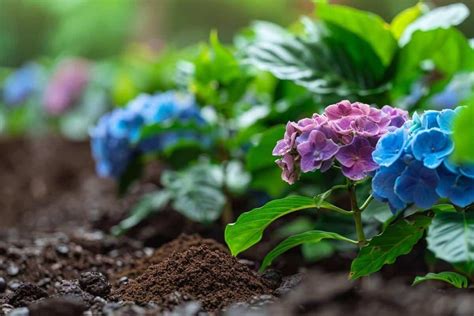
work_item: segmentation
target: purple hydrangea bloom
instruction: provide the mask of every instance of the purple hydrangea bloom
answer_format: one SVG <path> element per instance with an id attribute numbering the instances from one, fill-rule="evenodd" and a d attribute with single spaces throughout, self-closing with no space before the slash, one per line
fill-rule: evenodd
<path id="1" fill-rule="evenodd" d="M 286 157 L 284 162 L 281 158 L 277 162 L 283 170 L 282 177 L 286 182 L 289 177 L 293 183 L 298 177 L 300 172 L 310 172 L 315 170 L 326 171 L 336 162 L 340 164 L 344 175 L 353 180 L 359 180 L 367 176 L 378 167 L 371 156 L 377 142 L 380 137 L 395 128 L 403 125 L 408 118 L 408 112 L 387 106 L 380 110 L 366 104 L 344 100 L 336 104 L 331 105 L 326 108 L 323 114 L 315 114 L 310 118 L 304 118 L 296 122 L 289 122 L 286 127 L 286 131 L 283 139 L 278 141 L 273 151 L 273 155 L 282 157 L 289 154 L 293 157 L 289 165 L 290 158 Z M 291 165 L 291 171 L 287 166 Z"/>
<path id="2" fill-rule="evenodd" d="M 400 128 L 390 132 L 383 136 L 379 141 L 373 155 L 374 160 L 383 167 L 376 171 L 372 184 L 372 188 L 376 198 L 382 201 L 388 201 L 394 212 L 403 208 L 405 204 L 414 203 L 417 207 L 429 208 L 441 197 L 449 199 L 453 204 L 464 207 L 474 202 L 474 164 L 468 164 L 458 165 L 450 159 L 454 148 L 452 140 L 452 122 L 459 110 L 457 110 L 427 111 L 420 115 L 415 113 L 412 121 L 408 121 Z M 398 199 L 404 203 L 399 203 Z"/>
<path id="3" fill-rule="evenodd" d="M 378 165 L 372 160 L 372 153 L 374 149 L 368 140 L 359 136 L 354 138 L 352 143 L 341 147 L 336 156 L 337 161 L 342 165 L 342 173 L 348 178 L 352 180 L 360 180 L 366 177 L 370 173 L 378 168 Z"/>
<path id="4" fill-rule="evenodd" d="M 299 172 L 296 165 L 295 156 L 291 154 L 288 153 L 276 161 L 277 165 L 283 170 L 282 175 L 282 179 L 288 183 L 290 184 L 294 184 L 298 178 L 299 174 L 297 173 Z"/>
<path id="5" fill-rule="evenodd" d="M 317 169 L 326 169 L 327 165 L 325 168 L 322 168 L 324 162 L 329 161 L 335 156 L 339 149 L 338 145 L 335 144 L 332 140 L 327 138 L 325 134 L 317 130 L 314 130 L 309 133 L 308 140 L 302 143 L 297 146 L 297 150 L 301 157 L 301 172 L 308 172 L 313 171 Z"/>

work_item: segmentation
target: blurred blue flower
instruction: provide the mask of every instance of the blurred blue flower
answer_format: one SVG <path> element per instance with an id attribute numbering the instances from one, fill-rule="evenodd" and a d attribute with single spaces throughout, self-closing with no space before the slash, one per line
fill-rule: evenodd
<path id="1" fill-rule="evenodd" d="M 411 146 L 414 157 L 418 160 L 423 162 L 424 166 L 432 169 L 436 168 L 443 163 L 444 159 L 452 153 L 454 149 L 454 145 L 448 134 L 437 128 L 430 128 L 432 129 L 421 131 L 415 135 Z"/>
<path id="2" fill-rule="evenodd" d="M 143 122 L 143 120 L 140 115 L 126 109 L 117 109 L 110 113 L 104 115 L 99 121 L 96 127 L 91 130 L 91 143 L 93 156 L 96 161 L 96 171 L 102 177 L 112 177 L 117 178 L 121 176 L 126 169 L 136 152 L 132 144 L 130 135 L 136 134 Z"/>
<path id="3" fill-rule="evenodd" d="M 440 198 L 436 192 L 436 188 L 439 182 L 439 176 L 435 170 L 424 167 L 421 162 L 416 161 L 409 164 L 395 181 L 395 192 L 402 201 L 406 203 L 412 203 L 421 208 L 429 208 Z"/>
<path id="4" fill-rule="evenodd" d="M 448 84 L 444 90 L 436 94 L 431 97 L 430 102 L 435 108 L 442 109 L 449 108 L 453 108 L 460 105 L 464 101 L 471 95 L 474 87 L 474 75 L 471 73 L 461 73 L 454 76 L 450 83 Z"/>
<path id="5" fill-rule="evenodd" d="M 436 191 L 442 198 L 447 198 L 451 201 L 456 205 L 461 207 L 465 207 L 473 203 L 474 203 L 474 178 L 469 178 L 461 174 L 452 172 L 444 167 L 440 167 L 438 173 L 440 178 L 440 182 L 438 187 L 437 187 Z"/>
<path id="6" fill-rule="evenodd" d="M 92 152 L 97 164 L 97 171 L 100 176 L 118 178 L 123 174 L 131 160 L 136 156 L 152 152 L 161 151 L 170 146 L 174 145 L 182 139 L 198 139 L 199 135 L 191 131 L 184 130 L 164 132 L 145 139 L 140 139 L 140 133 L 144 126 L 176 120 L 183 122 L 193 121 L 200 125 L 205 123 L 200 113 L 199 107 L 195 102 L 193 97 L 187 94 L 182 94 L 174 91 L 170 91 L 165 93 L 153 95 L 142 94 L 129 102 L 125 108 L 117 109 L 102 117 L 97 125 L 91 132 Z"/>
<path id="7" fill-rule="evenodd" d="M 12 106 L 18 105 L 23 103 L 37 91 L 39 90 L 41 72 L 40 68 L 37 64 L 29 63 L 11 73 L 5 80 L 3 88 L 3 99 L 6 104 Z"/>
<path id="8" fill-rule="evenodd" d="M 372 156 L 375 162 L 381 166 L 385 166 L 386 167 L 391 165 L 399 159 L 404 152 L 405 144 L 406 144 L 407 132 L 404 128 L 399 128 L 392 132 L 387 133 L 384 137 L 381 138 L 377 144 Z"/>

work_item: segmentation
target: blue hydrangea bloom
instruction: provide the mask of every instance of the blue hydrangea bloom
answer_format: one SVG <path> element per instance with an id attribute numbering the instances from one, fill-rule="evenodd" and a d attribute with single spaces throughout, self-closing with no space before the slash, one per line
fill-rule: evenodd
<path id="1" fill-rule="evenodd" d="M 110 113 L 104 115 L 99 121 L 96 127 L 91 130 L 91 143 L 93 156 L 96 161 L 96 170 L 100 177 L 112 177 L 117 178 L 121 176 L 126 169 L 129 163 L 136 153 L 136 151 L 133 147 L 130 135 L 135 135 L 143 123 L 143 120 L 138 113 L 124 109 L 118 109 Z"/>
<path id="2" fill-rule="evenodd" d="M 389 133 L 386 137 L 382 137 L 377 144 L 372 156 L 375 162 L 381 166 L 387 167 L 391 165 L 397 161 L 401 156 L 404 152 L 405 144 L 406 146 L 407 132 L 404 128 L 400 128 L 391 133 Z"/>
<path id="3" fill-rule="evenodd" d="M 3 99 L 6 104 L 12 106 L 18 105 L 23 103 L 39 89 L 40 79 L 40 69 L 38 65 L 31 63 L 29 63 L 18 69 L 10 74 L 5 80 L 3 87 Z"/>
<path id="4" fill-rule="evenodd" d="M 427 111 L 420 115 L 415 113 L 412 120 L 407 122 L 400 128 L 384 135 L 379 141 L 373 155 L 374 160 L 381 166 L 376 172 L 372 182 L 374 197 L 382 201 L 388 202 L 393 212 L 399 211 L 409 204 L 414 204 L 421 208 L 428 208 L 437 202 L 440 197 L 447 198 L 456 206 L 464 207 L 474 203 L 474 164 L 457 164 L 451 160 L 451 155 L 454 149 L 454 145 L 452 141 L 452 123 L 460 108 L 455 110 Z"/>
<path id="5" fill-rule="evenodd" d="M 450 155 L 454 150 L 454 145 L 448 133 L 446 133 L 437 128 L 433 128 L 421 131 L 415 135 L 411 145 L 413 154 L 416 159 L 423 162 L 424 166 L 432 169 L 436 168 L 443 163 L 444 159 Z"/>
<path id="6" fill-rule="evenodd" d="M 454 173 L 444 167 L 438 168 L 438 173 L 440 177 L 440 181 L 439 185 L 436 190 L 439 195 L 444 198 L 447 198 L 455 204 L 461 207 L 465 207 L 473 203 L 474 203 L 474 179 L 470 178 L 458 173 Z"/>
<path id="7" fill-rule="evenodd" d="M 395 181 L 395 192 L 401 200 L 407 203 L 413 203 L 419 207 L 424 208 L 429 208 L 440 198 L 436 192 L 436 188 L 439 182 L 439 176 L 435 170 L 424 167 L 421 162 L 416 161 L 407 166 L 405 169 Z"/>
<path id="8" fill-rule="evenodd" d="M 402 160 L 398 160 L 397 162 L 387 167 L 381 167 L 376 173 L 372 180 L 373 191 L 374 195 L 377 199 L 388 203 L 392 211 L 395 212 L 406 207 L 406 203 L 396 194 L 394 189 L 396 180 L 405 169 L 406 165 Z"/>
<path id="9" fill-rule="evenodd" d="M 103 116 L 99 121 L 96 127 L 91 130 L 91 143 L 93 155 L 96 161 L 96 168 L 99 176 L 119 178 L 127 168 L 131 160 L 138 155 L 162 150 L 184 138 L 189 139 L 197 139 L 197 134 L 187 131 L 166 132 L 140 141 L 140 133 L 143 126 L 177 120 L 182 121 L 195 121 L 199 124 L 205 124 L 199 109 L 192 96 L 172 91 L 164 93 L 153 95 L 140 95 L 133 100 L 123 109 L 117 109 Z"/>

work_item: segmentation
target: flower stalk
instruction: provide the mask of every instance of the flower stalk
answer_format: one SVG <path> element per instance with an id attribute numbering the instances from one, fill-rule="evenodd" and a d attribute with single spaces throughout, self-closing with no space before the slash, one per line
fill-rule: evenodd
<path id="1" fill-rule="evenodd" d="M 367 242 L 363 228 L 362 220 L 361 216 L 362 210 L 366 207 L 364 202 L 363 209 L 359 208 L 357 201 L 356 190 L 355 183 L 349 180 L 348 181 L 348 188 L 350 197 L 351 205 L 351 212 L 352 210 L 354 220 L 357 237 L 359 247 L 363 247 L 366 243 Z M 366 204 L 370 203 L 370 201 Z"/>

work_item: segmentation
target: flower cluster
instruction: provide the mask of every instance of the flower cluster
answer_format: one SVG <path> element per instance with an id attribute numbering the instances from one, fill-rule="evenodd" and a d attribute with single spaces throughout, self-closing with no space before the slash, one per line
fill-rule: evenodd
<path id="1" fill-rule="evenodd" d="M 46 87 L 43 99 L 43 105 L 47 112 L 53 115 L 58 115 L 64 112 L 78 100 L 87 84 L 89 82 L 90 72 L 90 66 L 87 61 L 80 59 L 71 59 L 62 62 L 52 76 Z"/>
<path id="2" fill-rule="evenodd" d="M 373 179 L 372 186 L 375 197 L 380 200 L 388 202 L 393 212 L 400 210 L 412 203 L 421 208 L 429 208 L 441 198 L 447 198 L 456 206 L 464 207 L 474 202 L 474 165 L 456 165 L 450 158 L 454 148 L 452 137 L 452 123 L 459 109 L 453 110 L 449 109 L 441 111 L 427 111 L 420 115 L 415 114 L 412 121 L 408 121 L 404 126 L 383 136 L 379 141 L 373 155 L 373 160 L 381 166 L 377 171 Z"/>
<path id="3" fill-rule="evenodd" d="M 374 108 L 362 103 L 351 103 L 347 101 L 342 101 L 338 103 L 328 106 L 323 114 L 314 114 L 312 118 L 305 118 L 297 122 L 288 122 L 284 138 L 278 142 L 273 151 L 273 156 L 281 156 L 276 162 L 283 170 L 282 177 L 286 182 L 292 184 L 298 179 L 300 172 L 304 173 L 316 170 L 327 171 L 337 160 L 344 175 L 351 180 L 361 180 L 379 167 L 372 159 L 372 153 L 379 138 L 386 133 L 403 125 L 408 118 L 408 112 L 386 106 L 381 109 Z"/>
<path id="4" fill-rule="evenodd" d="M 3 88 L 3 98 L 4 102 L 8 105 L 13 106 L 19 105 L 26 101 L 29 97 L 39 90 L 41 71 L 40 67 L 36 64 L 32 63 L 28 63 L 17 70 L 11 73 L 5 80 Z"/>
<path id="5" fill-rule="evenodd" d="M 192 120 L 201 125 L 204 121 L 192 96 L 170 91 L 162 94 L 150 95 L 143 94 L 128 103 L 125 108 L 117 109 L 103 116 L 91 132 L 92 153 L 96 161 L 96 168 L 99 175 L 105 177 L 120 177 L 126 169 L 132 159 L 142 153 L 147 153 L 160 150 L 184 137 L 188 138 L 196 136 L 189 133 L 168 132 L 162 133 L 157 136 L 141 140 L 140 135 L 141 130 L 144 126 L 173 120 L 188 121 Z"/>

